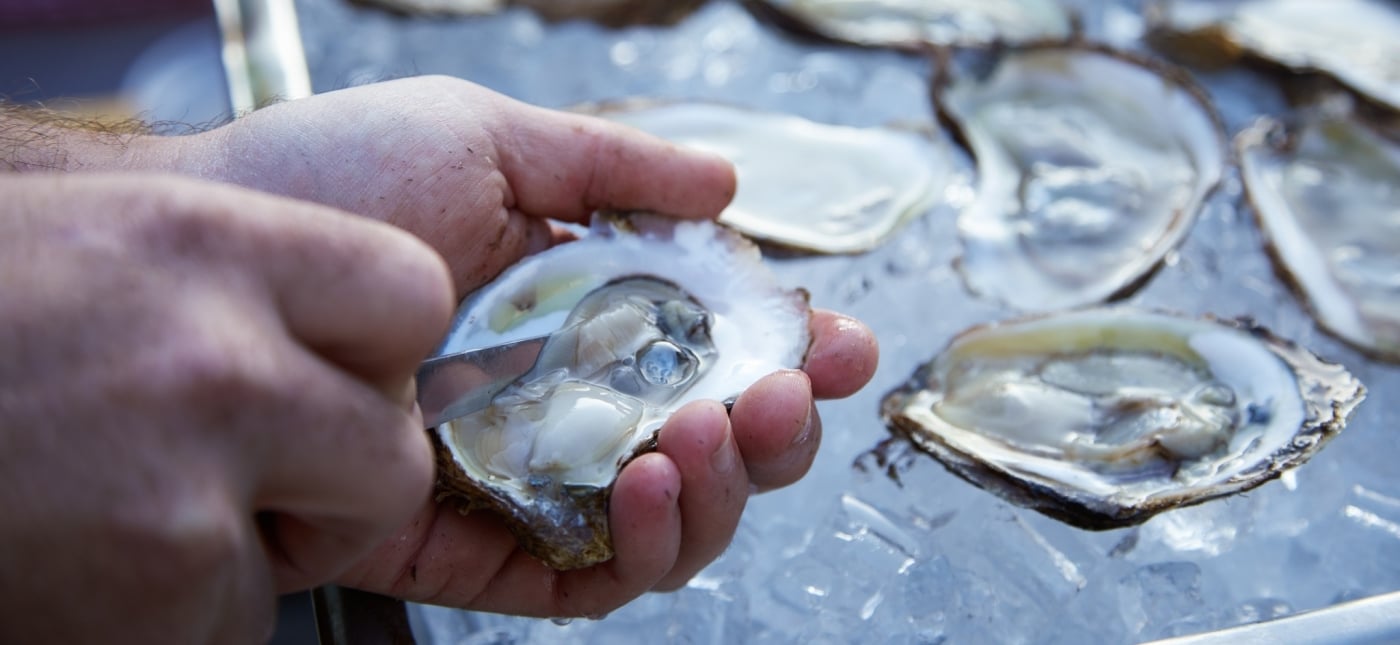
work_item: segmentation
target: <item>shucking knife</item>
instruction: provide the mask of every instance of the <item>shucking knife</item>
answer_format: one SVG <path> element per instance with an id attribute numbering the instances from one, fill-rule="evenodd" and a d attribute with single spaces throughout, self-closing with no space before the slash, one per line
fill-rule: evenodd
<path id="1" fill-rule="evenodd" d="M 508 343 L 430 358 L 422 363 L 417 373 L 417 400 L 421 408 L 426 428 L 430 428 L 480 410 L 490 404 L 492 398 L 507 386 L 530 371 L 550 336 L 546 335 Z"/>

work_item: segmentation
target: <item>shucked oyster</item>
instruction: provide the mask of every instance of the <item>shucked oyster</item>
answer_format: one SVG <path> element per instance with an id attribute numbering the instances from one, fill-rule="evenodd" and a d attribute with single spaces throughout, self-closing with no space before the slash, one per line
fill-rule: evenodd
<path id="1" fill-rule="evenodd" d="M 1158 46 L 1191 62 L 1217 64 L 1248 55 L 1271 61 L 1292 70 L 1326 73 L 1383 104 L 1400 110 L 1400 8 L 1393 0 L 1160 0 L 1147 7 L 1150 37 Z"/>
<path id="2" fill-rule="evenodd" d="M 791 27 L 827 38 L 862 45 L 920 49 L 927 45 L 946 46 L 976 46 L 1065 40 L 1074 33 L 1074 19 L 1057 0 L 748 0 L 751 6 Z"/>
<path id="3" fill-rule="evenodd" d="M 1304 297 L 1311 312 L 1324 328 L 1367 352 L 1388 360 L 1400 361 L 1400 137 L 1400 131 L 1388 134 L 1359 120 L 1357 114 L 1317 114 L 1292 127 L 1266 118 L 1240 134 L 1237 141 L 1244 183 L 1277 268 Z"/>
<path id="4" fill-rule="evenodd" d="M 983 76 L 945 72 L 953 78 L 935 96 L 941 110 L 960 128 L 976 159 L 979 183 L 975 200 L 960 216 L 958 224 L 964 250 L 958 264 L 967 285 L 976 293 L 1025 310 L 1048 310 L 1096 303 L 1124 295 L 1141 284 L 1186 235 L 1206 197 L 1220 181 L 1225 163 L 1226 143 L 1221 122 L 1198 88 L 1179 72 L 1118 53 L 1079 47 L 1037 47 L 1005 53 Z"/>
<path id="5" fill-rule="evenodd" d="M 1096 308 L 973 328 L 957 336 L 939 356 L 919 369 L 907 384 L 885 396 L 881 409 L 892 430 L 907 437 L 958 475 L 1012 502 L 1083 528 L 1106 529 L 1139 523 L 1161 511 L 1251 489 L 1306 461 L 1343 428 L 1366 389 L 1341 366 L 1326 362 L 1252 324 L 1190 319 L 1125 309 Z"/>
<path id="6" fill-rule="evenodd" d="M 465 301 L 442 351 L 446 353 L 552 333 L 532 371 L 498 394 L 483 411 L 437 427 L 440 490 L 464 500 L 468 508 L 490 508 L 503 515 L 523 547 L 555 569 L 579 568 L 607 560 L 612 554 L 606 504 L 613 480 L 627 460 L 655 446 L 655 434 L 669 414 L 691 400 L 732 398 L 759 378 L 778 369 L 801 366 L 809 340 L 806 292 L 784 290 L 762 263 L 757 248 L 732 231 L 708 222 L 677 222 L 654 216 L 627 217 L 599 217 L 585 238 L 553 248 L 519 263 Z"/>
<path id="7" fill-rule="evenodd" d="M 732 204 L 721 214 L 721 221 L 753 237 L 800 249 L 828 253 L 862 252 L 876 247 L 909 219 L 920 214 L 942 199 L 956 175 L 953 152 L 946 140 L 934 134 L 894 128 L 863 128 L 822 124 L 790 115 L 757 111 L 710 103 L 651 103 L 633 102 L 599 108 L 600 115 L 684 145 L 713 152 L 735 163 L 739 189 Z"/>

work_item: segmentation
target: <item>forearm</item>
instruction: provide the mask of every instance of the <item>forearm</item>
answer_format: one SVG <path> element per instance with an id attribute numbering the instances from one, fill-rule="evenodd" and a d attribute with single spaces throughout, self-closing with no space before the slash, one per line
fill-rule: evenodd
<path id="1" fill-rule="evenodd" d="M 195 137 L 170 137 L 153 135 L 145 124 L 135 121 L 113 123 L 69 116 L 43 109 L 0 102 L 0 172 L 69 172 L 137 170 L 174 172 L 197 176 L 203 174 L 196 152 L 198 147 Z"/>

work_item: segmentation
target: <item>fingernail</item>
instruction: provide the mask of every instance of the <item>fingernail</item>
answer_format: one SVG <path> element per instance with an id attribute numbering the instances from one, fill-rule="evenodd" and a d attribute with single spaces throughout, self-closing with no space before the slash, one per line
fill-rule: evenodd
<path id="1" fill-rule="evenodd" d="M 726 432 L 724 439 L 710 457 L 711 465 L 714 472 L 720 474 L 727 474 L 731 472 L 735 469 L 737 460 L 737 451 L 733 445 L 732 436 Z"/>
<path id="2" fill-rule="evenodd" d="M 815 413 L 814 406 L 809 405 L 804 419 L 802 428 L 792 441 L 791 446 L 795 447 L 803 445 L 813 440 L 815 434 L 816 424 L 814 423 Z"/>
<path id="3" fill-rule="evenodd" d="M 808 405 L 803 419 L 801 428 L 792 441 L 791 445 L 795 447 L 809 442 L 813 440 L 816 430 L 815 415 L 816 417 L 815 404 L 809 400 Z M 799 370 L 793 370 L 792 372 L 796 377 L 801 379 L 806 382 L 806 389 L 810 393 L 810 378 L 806 373 Z"/>

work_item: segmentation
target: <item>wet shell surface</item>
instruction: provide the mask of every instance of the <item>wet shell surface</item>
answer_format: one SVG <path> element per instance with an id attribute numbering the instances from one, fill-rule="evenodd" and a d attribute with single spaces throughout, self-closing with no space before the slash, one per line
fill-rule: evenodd
<path id="1" fill-rule="evenodd" d="M 688 402 L 701 399 L 728 400 L 773 370 L 801 366 L 810 338 L 806 292 L 782 288 L 762 261 L 757 247 L 732 230 L 707 221 L 677 221 L 650 215 L 596 217 L 587 236 L 527 258 L 465 300 L 440 354 L 452 353 L 552 333 L 532 370 L 496 395 L 486 409 L 437 427 L 439 491 L 462 502 L 465 509 L 486 508 L 500 513 L 525 549 L 555 569 L 575 569 L 608 560 L 613 554 L 606 506 L 613 482 L 627 460 L 654 448 L 657 431 L 670 414 Z"/>
<path id="2" fill-rule="evenodd" d="M 1249 490 L 1306 461 L 1343 428 L 1366 391 L 1343 367 L 1325 361 L 1251 323 L 1187 318 L 1161 313 L 1110 307 L 1078 310 L 975 327 L 957 336 L 941 353 L 882 401 L 882 414 L 891 428 L 965 479 L 1008 500 L 1082 528 L 1108 529 L 1140 523 L 1159 512 Z"/>
<path id="3" fill-rule="evenodd" d="M 618 27 L 637 24 L 668 25 L 680 21 L 706 0 L 351 0 L 363 4 L 375 5 L 398 12 L 412 15 L 467 16 L 493 14 L 512 6 L 525 6 L 546 20 L 559 21 L 579 19 L 590 20 L 607 26 Z"/>
<path id="4" fill-rule="evenodd" d="M 350 0 L 356 4 L 371 5 L 409 15 L 446 15 L 464 16 L 492 14 L 502 10 L 506 4 L 506 0 Z"/>
<path id="5" fill-rule="evenodd" d="M 1057 0 L 750 0 L 750 5 L 794 29 L 829 39 L 867 46 L 920 49 L 926 46 L 979 46 L 1065 40 L 1075 32 L 1074 18 Z"/>
<path id="6" fill-rule="evenodd" d="M 719 220 L 752 237 L 792 248 L 821 253 L 853 253 L 871 250 L 889 238 L 908 220 L 922 214 L 945 197 L 952 186 L 966 186 L 949 141 L 935 132 L 889 127 L 854 127 L 823 124 L 795 116 L 710 103 L 670 103 L 636 101 L 595 108 L 600 115 L 692 148 L 715 153 L 735 163 L 739 192 Z"/>
<path id="7" fill-rule="evenodd" d="M 1177 70 L 1102 49 L 1058 46 L 1029 48 L 1005 53 L 975 74 L 953 62 L 945 73 L 948 79 L 934 94 L 939 108 L 962 133 L 976 159 L 978 180 L 975 200 L 958 218 L 963 249 L 958 266 L 968 287 L 976 294 L 1027 311 L 1042 311 L 1094 304 L 1126 295 L 1142 284 L 1188 233 L 1206 198 L 1219 183 L 1225 167 L 1227 145 L 1220 120 L 1199 89 Z"/>
<path id="8" fill-rule="evenodd" d="M 547 20 L 556 21 L 587 19 L 607 26 L 618 27 L 633 25 L 670 25 L 682 20 L 702 4 L 706 0 L 511 0 L 511 4 L 528 7 Z"/>
<path id="9" fill-rule="evenodd" d="M 1400 110 L 1400 8 L 1394 1 L 1382 0 L 1165 0 L 1150 4 L 1146 12 L 1152 40 L 1168 52 L 1196 62 L 1216 63 L 1247 55 L 1274 62 L 1293 71 L 1325 73 L 1377 101 Z"/>
<path id="10" fill-rule="evenodd" d="M 1262 120 L 1236 137 L 1244 183 L 1277 269 L 1302 296 L 1320 326 L 1371 355 L 1391 361 L 1400 361 L 1400 140 L 1395 132 L 1386 133 L 1349 113 L 1316 114 L 1291 125 L 1272 119 Z"/>

